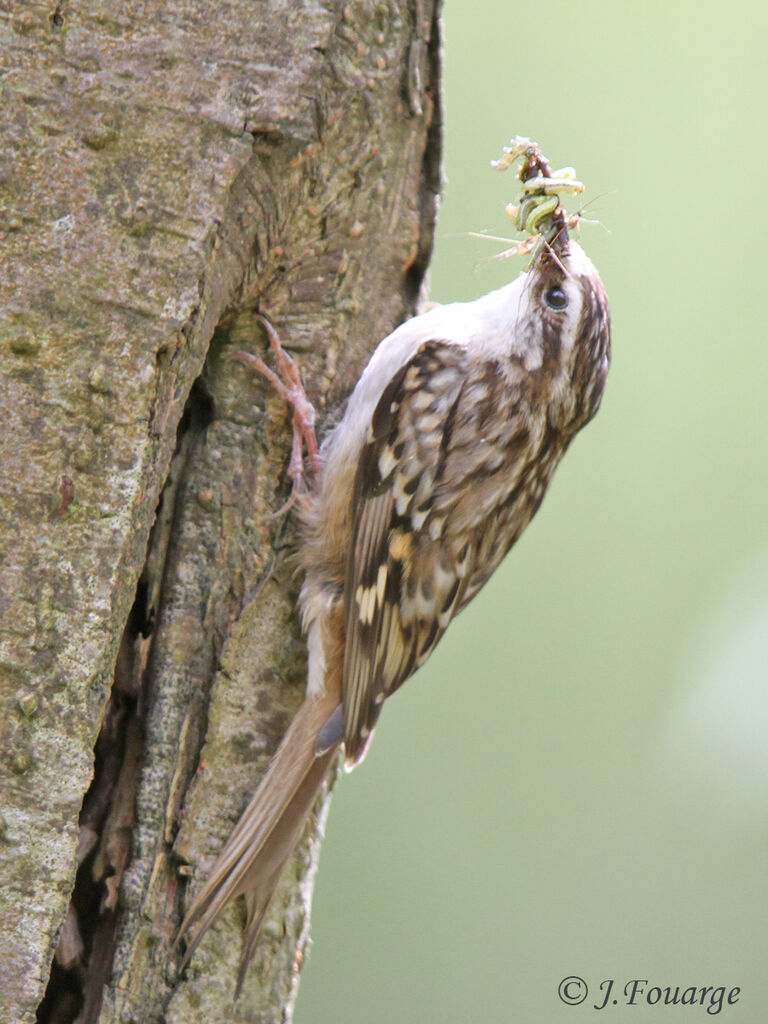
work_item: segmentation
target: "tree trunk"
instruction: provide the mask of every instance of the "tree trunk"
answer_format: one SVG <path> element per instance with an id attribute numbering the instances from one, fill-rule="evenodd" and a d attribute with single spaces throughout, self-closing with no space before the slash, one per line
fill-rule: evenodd
<path id="1" fill-rule="evenodd" d="M 416 308 L 430 254 L 440 179 L 439 0 L 325 1 L 122 5 L 52 3 L 0 6 L 0 230 L 3 240 L 0 298 L 2 453 L 0 500 L 0 1021 L 51 1023 L 289 1021 L 304 949 L 318 830 L 311 832 L 283 883 L 239 1004 L 231 1005 L 244 910 L 230 906 L 181 979 L 173 942 L 190 878 L 199 882 L 255 787 L 304 691 L 305 655 L 295 612 L 294 520 L 272 514 L 284 502 L 291 422 L 279 398 L 229 357 L 238 349 L 265 350 L 255 310 L 268 315 L 299 360 L 322 426 L 338 411 L 376 342 Z"/>

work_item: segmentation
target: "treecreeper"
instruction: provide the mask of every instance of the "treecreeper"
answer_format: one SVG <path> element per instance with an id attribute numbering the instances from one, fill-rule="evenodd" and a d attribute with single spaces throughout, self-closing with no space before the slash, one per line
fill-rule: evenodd
<path id="1" fill-rule="evenodd" d="M 437 306 L 405 322 L 380 342 L 351 395 L 343 417 L 318 448 L 314 435 L 314 413 L 304 395 L 297 366 L 283 349 L 274 326 L 264 320 L 277 364 L 277 374 L 256 356 L 240 352 L 240 358 L 268 377 L 293 408 L 292 502 L 302 521 L 301 559 L 305 573 L 299 604 L 308 647 L 307 695 L 259 787 L 185 916 L 180 934 L 188 939 L 184 965 L 228 899 L 245 896 L 247 921 L 236 995 L 240 990 L 275 888 L 294 850 L 321 785 L 342 751 L 347 770 L 363 761 L 385 701 L 426 661 L 454 617 L 477 595 L 538 510 L 555 469 L 575 435 L 598 412 L 611 358 L 609 303 L 597 271 L 571 235 L 579 216 L 567 216 L 559 196 L 584 191 L 571 168 L 553 172 L 536 143 L 517 137 L 493 166 L 503 171 L 519 160 L 520 204 L 507 210 L 524 238 L 513 250 L 531 256 L 528 266 L 513 282 L 474 301 Z M 312 468 L 311 480 L 303 481 L 305 446 Z"/>

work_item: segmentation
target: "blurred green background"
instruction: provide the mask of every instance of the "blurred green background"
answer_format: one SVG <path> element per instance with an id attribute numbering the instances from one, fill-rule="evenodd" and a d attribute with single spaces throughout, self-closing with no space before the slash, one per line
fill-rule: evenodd
<path id="1" fill-rule="evenodd" d="M 581 241 L 598 267 L 613 303 L 614 359 L 603 408 L 572 447 L 536 520 L 486 589 L 452 627 L 427 666 L 387 706 L 367 763 L 336 788 L 316 887 L 312 950 L 298 997 L 297 1024 L 500 1021 L 549 1022 L 710 1019 L 704 1008 L 624 1006 L 620 988 L 638 977 L 653 985 L 741 986 L 738 1004 L 723 1007 L 719 1020 L 766 1021 L 768 924 L 768 539 L 766 271 L 762 174 L 768 163 L 768 13 L 764 5 L 527 3 L 452 0 L 445 6 L 446 189 L 431 280 L 434 300 L 472 299 L 516 275 L 524 260 L 487 260 L 505 246 L 468 237 L 466 231 L 508 232 L 503 205 L 517 196 L 516 180 L 488 168 L 513 133 L 536 138 L 555 166 L 572 163 L 587 186 L 588 215 L 604 226 L 583 226 Z M 559 1002 L 556 986 L 567 974 L 584 977 L 591 995 L 577 1008 Z M 604 980 L 615 979 L 618 1004 L 597 1012 Z"/>

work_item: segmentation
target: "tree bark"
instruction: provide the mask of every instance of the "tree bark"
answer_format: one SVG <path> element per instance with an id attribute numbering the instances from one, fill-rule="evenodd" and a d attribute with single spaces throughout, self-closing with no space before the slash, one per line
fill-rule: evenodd
<path id="1" fill-rule="evenodd" d="M 0 1021 L 152 1022 L 289 1021 L 307 937 L 309 903 L 320 830 L 310 832 L 282 886 L 239 1004 L 231 1005 L 244 911 L 230 906 L 181 978 L 173 942 L 187 885 L 200 880 L 247 801 L 303 695 L 305 656 L 295 612 L 294 521 L 272 514 L 286 498 L 290 422 L 280 400 L 229 357 L 238 349 L 265 350 L 255 311 L 266 313 L 302 363 L 305 385 L 324 423 L 333 419 L 377 341 L 417 308 L 430 255 L 440 181 L 439 0 L 147 3 L 122 7 L 93 0 L 0 5 L 0 230 L 3 246 L 0 297 L 2 476 L 0 499 Z"/>

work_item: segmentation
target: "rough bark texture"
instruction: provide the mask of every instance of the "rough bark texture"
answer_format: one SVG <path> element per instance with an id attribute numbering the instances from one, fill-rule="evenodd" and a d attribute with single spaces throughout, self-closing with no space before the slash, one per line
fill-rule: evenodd
<path id="1" fill-rule="evenodd" d="M 38 1019 L 44 1022 L 288 1021 L 304 947 L 316 841 L 307 841 L 283 886 L 240 1003 L 231 1003 L 243 910 L 231 907 L 181 979 L 172 943 L 189 874 L 199 879 L 247 800 L 303 692 L 304 654 L 293 605 L 298 585 L 291 562 L 292 522 L 271 515 L 287 495 L 283 476 L 290 435 L 282 403 L 228 357 L 239 348 L 264 349 L 254 310 L 267 312 L 301 362 L 310 395 L 324 418 L 338 408 L 377 340 L 416 308 L 431 247 L 440 159 L 437 0 L 230 2 L 0 4 L 0 151 L 2 488 L 0 498 L 0 1021 L 31 1022 L 48 986 Z"/>

